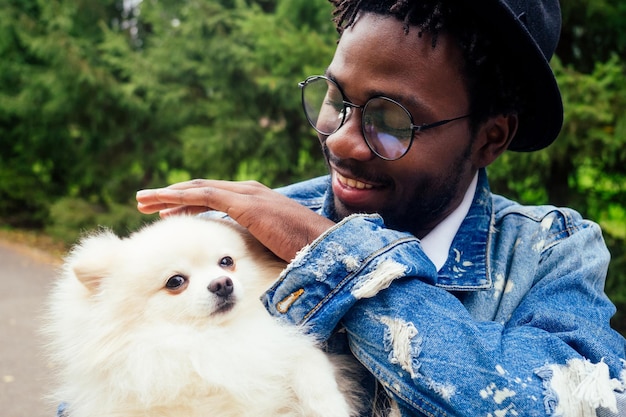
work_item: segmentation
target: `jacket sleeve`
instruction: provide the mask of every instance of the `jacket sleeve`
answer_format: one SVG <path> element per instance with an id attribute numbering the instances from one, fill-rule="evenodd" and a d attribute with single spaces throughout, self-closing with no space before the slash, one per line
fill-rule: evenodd
<path id="1" fill-rule="evenodd" d="M 584 228 L 555 245 L 538 252 L 532 286 L 507 321 L 476 320 L 464 305 L 461 296 L 436 286 L 437 271 L 420 247 L 419 240 L 408 234 L 385 229 L 381 219 L 374 215 L 354 215 L 345 219 L 300 253 L 266 295 L 264 301 L 270 313 L 303 326 L 322 339 L 327 339 L 339 325 L 345 327 L 352 352 L 381 383 L 398 404 L 403 415 L 507 416 L 516 415 L 617 416 L 624 411 L 617 408 L 624 397 L 626 373 L 624 366 L 624 340 L 607 326 L 614 308 L 603 292 L 607 260 L 603 243 L 597 239 L 598 229 Z"/>

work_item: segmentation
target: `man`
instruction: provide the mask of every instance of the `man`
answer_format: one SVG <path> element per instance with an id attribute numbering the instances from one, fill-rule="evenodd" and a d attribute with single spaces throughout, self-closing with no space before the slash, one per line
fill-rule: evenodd
<path id="1" fill-rule="evenodd" d="M 301 83 L 305 113 L 318 134 L 331 175 L 274 191 L 256 183 L 197 180 L 138 193 L 139 210 L 146 213 L 160 211 L 162 216 L 185 212 L 222 211 L 251 231 L 265 245 L 291 264 L 263 300 L 270 313 L 306 327 L 324 341 L 346 335 L 351 351 L 378 381 L 377 402 L 389 401 L 404 416 L 626 415 L 626 383 L 625 340 L 608 325 L 615 310 L 603 291 L 609 257 L 598 227 L 570 209 L 522 206 L 490 193 L 485 168 L 507 149 L 521 151 L 541 150 L 555 139 L 562 125 L 562 105 L 558 88 L 548 64 L 560 32 L 560 12 L 557 0 L 407 1 L 333 1 L 340 38 L 334 57 L 323 76 L 310 77 Z"/>

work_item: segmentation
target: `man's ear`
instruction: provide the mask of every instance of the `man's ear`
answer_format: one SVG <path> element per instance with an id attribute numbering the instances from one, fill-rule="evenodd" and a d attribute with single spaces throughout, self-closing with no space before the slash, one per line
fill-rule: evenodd
<path id="1" fill-rule="evenodd" d="M 508 114 L 504 115 L 492 116 L 479 127 L 474 144 L 474 162 L 478 168 L 486 167 L 496 160 L 508 147 L 517 131 L 519 120 L 517 114 Z"/>

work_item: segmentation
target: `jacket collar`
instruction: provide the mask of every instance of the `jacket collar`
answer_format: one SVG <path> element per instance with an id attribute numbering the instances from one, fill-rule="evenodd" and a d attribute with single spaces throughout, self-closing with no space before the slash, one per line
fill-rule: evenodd
<path id="1" fill-rule="evenodd" d="M 489 264 L 488 250 L 491 237 L 490 230 L 494 221 L 491 194 L 485 169 L 480 169 L 479 174 L 477 188 L 469 211 L 452 242 L 447 260 L 439 272 L 438 281 L 435 285 L 453 291 L 467 291 L 491 288 L 493 284 L 489 272 Z"/>

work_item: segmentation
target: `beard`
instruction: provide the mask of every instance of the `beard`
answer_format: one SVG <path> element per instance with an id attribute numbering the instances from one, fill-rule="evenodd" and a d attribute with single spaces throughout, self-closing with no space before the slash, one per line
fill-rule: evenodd
<path id="1" fill-rule="evenodd" d="M 452 201 L 456 196 L 461 176 L 457 175 L 436 187 L 425 187 L 415 191 L 411 196 L 407 196 L 406 204 L 399 207 L 382 209 L 379 213 L 384 220 L 386 226 L 391 229 L 402 231 L 409 232 L 421 238 L 437 224 L 443 219 L 442 214 L 452 212 L 449 209 Z"/>

